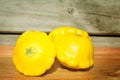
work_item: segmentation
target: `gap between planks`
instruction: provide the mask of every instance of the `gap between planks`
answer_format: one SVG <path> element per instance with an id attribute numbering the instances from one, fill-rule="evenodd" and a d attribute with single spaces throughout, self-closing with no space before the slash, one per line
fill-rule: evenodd
<path id="1" fill-rule="evenodd" d="M 89 32 L 87 33 L 91 36 L 94 36 L 99 37 L 97 36 L 108 37 L 120 37 L 120 33 L 115 33 L 103 32 Z M 25 31 L 0 31 L 0 34 L 5 35 L 20 35 Z M 50 32 L 43 31 L 46 32 L 48 35 Z"/>

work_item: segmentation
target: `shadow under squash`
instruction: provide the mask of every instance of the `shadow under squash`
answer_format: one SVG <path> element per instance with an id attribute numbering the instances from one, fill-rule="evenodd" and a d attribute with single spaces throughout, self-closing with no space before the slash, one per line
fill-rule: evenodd
<path id="1" fill-rule="evenodd" d="M 76 71 L 85 72 L 90 70 L 95 66 L 93 65 L 87 68 L 83 69 L 74 69 L 66 67 L 63 65 L 61 65 L 62 70 L 63 69 L 67 69 L 67 70 L 75 72 Z"/>
<path id="2" fill-rule="evenodd" d="M 56 71 L 59 66 L 60 68 L 60 64 L 61 65 L 57 59 L 55 59 L 55 61 L 51 68 L 45 72 L 45 73 L 40 76 L 43 76 L 49 74 L 50 74 Z"/>
<path id="3" fill-rule="evenodd" d="M 94 66 L 94 65 L 88 68 L 82 69 L 73 69 L 66 67 L 59 62 L 58 59 L 55 59 L 55 61 L 52 67 L 47 71 L 43 74 L 40 76 L 42 76 L 53 73 L 54 72 L 60 67 L 60 68 L 68 70 L 74 72 L 78 71 L 83 72 L 85 72 L 91 70 Z"/>

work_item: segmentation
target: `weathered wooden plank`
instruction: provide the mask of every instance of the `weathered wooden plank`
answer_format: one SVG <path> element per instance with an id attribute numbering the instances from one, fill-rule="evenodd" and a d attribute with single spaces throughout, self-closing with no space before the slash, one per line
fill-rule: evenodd
<path id="1" fill-rule="evenodd" d="M 91 37 L 94 47 L 120 47 L 119 44 L 120 46 L 120 37 L 104 37 L 100 36 L 102 37 Z"/>
<path id="2" fill-rule="evenodd" d="M 50 31 L 55 28 L 60 26 L 67 25 L 75 26 L 82 29 L 87 31 L 91 33 L 119 33 L 120 35 L 120 0 L 91 0 L 93 1 L 87 0 L 10 0 L 12 1 L 6 0 L 0 0 L 0 31 L 5 32 L 9 31 L 14 32 L 19 32 L 24 31 L 30 29 L 36 29 L 42 31 Z"/>
<path id="3" fill-rule="evenodd" d="M 11 35 L 7 34 L 9 35 L 4 35 L 0 34 L 0 45 L 15 45 L 16 42 L 19 36 L 20 35 Z"/>
<path id="4" fill-rule="evenodd" d="M 91 37 L 94 47 L 120 47 L 120 37 L 104 37 L 100 36 L 100 37 L 95 36 L 91 36 Z M 17 40 L 20 35 L 16 35 L 4 34 L 0 34 L 0 45 L 15 45 L 15 44 Z"/>
<path id="5" fill-rule="evenodd" d="M 13 46 L 0 46 L 0 54 L 7 54 L 5 55 L 0 55 L 0 79 L 3 80 L 13 80 L 11 79 L 19 80 L 23 79 L 24 80 L 67 80 L 65 79 L 70 80 L 81 80 L 79 79 L 86 80 L 119 80 L 120 78 L 120 63 L 119 65 L 120 57 L 120 48 L 95 48 L 95 54 L 94 58 L 95 63 L 94 67 L 88 70 L 79 70 L 77 71 L 68 69 L 62 66 L 59 62 L 59 61 L 56 60 L 52 68 L 46 72 L 43 76 L 33 77 L 28 77 L 21 74 L 16 70 L 14 64 L 13 66 L 12 57 L 11 59 L 12 55 L 9 55 L 13 53 L 11 52 L 13 48 Z"/>

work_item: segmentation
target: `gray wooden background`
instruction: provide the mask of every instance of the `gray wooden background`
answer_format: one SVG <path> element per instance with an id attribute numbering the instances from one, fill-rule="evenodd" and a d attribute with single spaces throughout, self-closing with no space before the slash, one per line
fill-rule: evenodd
<path id="1" fill-rule="evenodd" d="M 49 32 L 55 28 L 62 26 L 68 25 L 77 27 L 81 29 L 85 30 L 91 35 L 93 43 L 95 47 L 120 47 L 120 4 L 120 0 L 0 0 L 0 45 L 15 45 L 15 43 L 19 35 L 14 33 L 21 33 L 29 29 L 33 29 L 41 31 Z M 104 36 L 99 36 L 102 35 Z"/>

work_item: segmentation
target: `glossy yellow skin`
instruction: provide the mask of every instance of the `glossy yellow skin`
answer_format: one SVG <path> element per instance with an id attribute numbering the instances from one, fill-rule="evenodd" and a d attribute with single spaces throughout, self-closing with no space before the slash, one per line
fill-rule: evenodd
<path id="1" fill-rule="evenodd" d="M 51 39 L 46 33 L 37 31 L 33 31 L 29 30 L 31 31 L 27 31 L 22 34 L 18 39 L 16 45 L 14 49 L 13 61 L 17 70 L 25 75 L 32 76 L 38 76 L 44 74 L 46 70 L 50 69 L 52 65 L 54 62 L 54 61 L 56 54 L 55 47 Z"/>
<path id="2" fill-rule="evenodd" d="M 94 62 L 93 61 L 93 47 L 91 42 L 89 38 L 77 35 L 67 35 L 69 36 L 64 36 L 59 42 L 56 46 L 57 52 L 57 57 L 58 59 L 64 66 L 75 69 L 85 69 L 90 67 L 93 66 Z"/>
<path id="3" fill-rule="evenodd" d="M 59 42 L 59 39 L 60 41 L 62 37 L 66 35 L 74 35 L 72 34 L 76 35 L 80 35 L 84 36 L 89 37 L 89 36 L 87 32 L 71 26 L 63 26 L 55 29 L 51 32 L 50 32 L 49 36 L 52 38 L 55 43 Z"/>
<path id="4" fill-rule="evenodd" d="M 58 60 L 65 66 L 69 68 L 76 69 L 85 69 L 90 67 L 94 65 L 94 52 L 92 43 L 90 38 L 87 32 L 73 27 L 68 26 L 64 26 L 59 28 L 58 28 L 52 31 L 49 36 L 52 37 L 52 38 L 56 45 L 57 55 Z"/>

